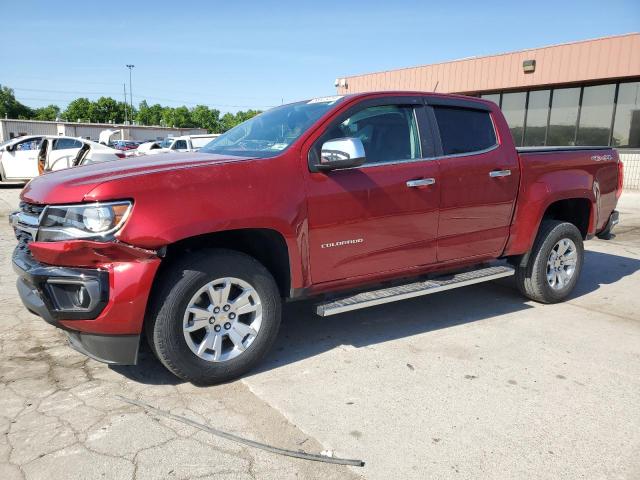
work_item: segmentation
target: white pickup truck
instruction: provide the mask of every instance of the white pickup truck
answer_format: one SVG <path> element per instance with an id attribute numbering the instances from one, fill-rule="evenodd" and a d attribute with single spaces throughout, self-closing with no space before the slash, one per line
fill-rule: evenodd
<path id="1" fill-rule="evenodd" d="M 176 137 L 168 137 L 162 141 L 150 142 L 145 143 L 139 146 L 137 150 L 138 153 L 151 154 L 174 152 L 190 152 L 197 151 L 211 141 L 219 136 L 219 134 L 201 134 L 199 135 L 187 135 Z"/>

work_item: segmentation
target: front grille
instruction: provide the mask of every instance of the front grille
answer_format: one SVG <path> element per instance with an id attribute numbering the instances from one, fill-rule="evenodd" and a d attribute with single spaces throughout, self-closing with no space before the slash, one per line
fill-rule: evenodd
<path id="1" fill-rule="evenodd" d="M 17 249 L 26 253 L 30 255 L 29 244 L 33 240 L 32 236 L 30 233 L 20 229 L 15 229 L 15 235 L 18 241 Z"/>
<path id="2" fill-rule="evenodd" d="M 27 214 L 31 215 L 40 216 L 45 207 L 44 205 L 31 204 L 26 202 L 20 202 L 19 207 L 21 211 Z"/>
<path id="3" fill-rule="evenodd" d="M 15 235 L 18 241 L 16 249 L 30 255 L 29 243 L 35 240 L 33 236 L 38 227 L 39 218 L 45 207 L 44 205 L 40 205 L 23 202 L 19 203 L 20 212 L 17 217 L 18 221 L 13 223 L 14 227 Z"/>

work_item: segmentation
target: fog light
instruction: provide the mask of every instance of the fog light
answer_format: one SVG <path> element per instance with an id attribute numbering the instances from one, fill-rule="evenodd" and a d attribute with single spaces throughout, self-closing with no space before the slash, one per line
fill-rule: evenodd
<path id="1" fill-rule="evenodd" d="M 80 281 L 64 279 L 49 279 L 47 283 L 50 296 L 58 311 L 88 311 L 95 307 L 99 300 L 99 287 L 97 281 L 91 280 Z"/>

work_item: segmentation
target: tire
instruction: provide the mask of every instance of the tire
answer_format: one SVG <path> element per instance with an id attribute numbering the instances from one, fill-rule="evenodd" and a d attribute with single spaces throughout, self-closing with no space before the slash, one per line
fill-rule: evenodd
<path id="1" fill-rule="evenodd" d="M 166 368 L 183 380 L 202 385 L 210 385 L 230 381 L 247 372 L 263 359 L 272 346 L 277 336 L 281 315 L 281 302 L 279 290 L 273 277 L 263 265 L 250 256 L 230 250 L 212 249 L 188 254 L 164 270 L 158 284 L 153 293 L 145 326 L 147 339 L 157 357 Z M 205 310 L 209 310 L 211 317 L 206 319 Z M 221 300 L 227 291 L 228 301 Z M 240 313 L 253 307 L 251 313 Z M 247 325 L 253 333 L 247 333 Z M 217 344 L 217 336 L 222 338 Z"/>
<path id="2" fill-rule="evenodd" d="M 570 223 L 552 220 L 544 220 L 541 225 L 529 257 L 527 265 L 516 268 L 516 282 L 521 293 L 530 299 L 542 303 L 556 303 L 562 301 L 572 292 L 579 278 L 584 260 L 584 249 L 582 235 L 576 226 Z M 567 274 L 571 270 L 569 258 L 575 258 L 575 264 L 571 276 Z M 558 252 L 567 246 L 566 256 L 562 255 L 558 259 Z M 555 257 L 551 259 L 552 249 L 555 253 Z M 571 255 L 571 249 L 575 249 L 575 255 Z M 558 273 L 554 276 L 554 266 Z M 567 275 L 568 279 L 563 276 Z"/>

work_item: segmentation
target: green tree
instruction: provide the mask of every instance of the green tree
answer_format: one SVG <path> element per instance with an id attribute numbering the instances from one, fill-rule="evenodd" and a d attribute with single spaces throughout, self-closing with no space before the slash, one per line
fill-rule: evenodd
<path id="1" fill-rule="evenodd" d="M 74 121 L 87 122 L 92 121 L 91 114 L 92 102 L 87 98 L 81 97 L 76 99 L 69 103 L 66 109 L 63 113 L 63 117 L 68 121 Z"/>
<path id="2" fill-rule="evenodd" d="M 191 113 L 186 106 L 181 106 L 174 109 L 174 125 L 181 128 L 188 127 L 193 127 L 194 125 L 191 119 Z"/>
<path id="3" fill-rule="evenodd" d="M 239 111 L 234 114 L 228 112 L 220 119 L 221 127 L 220 131 L 224 132 L 262 112 L 258 110 L 248 110 L 246 111 Z"/>
<path id="4" fill-rule="evenodd" d="M 148 104 L 144 99 L 139 105 L 135 118 L 137 123 L 141 125 L 161 125 L 163 118 L 162 119 L 163 108 L 161 105 L 157 104 L 150 106 Z"/>
<path id="5" fill-rule="evenodd" d="M 204 105 L 198 105 L 191 110 L 191 119 L 195 127 L 206 128 L 209 132 L 217 133 L 220 129 L 220 111 L 216 109 L 211 109 Z"/>
<path id="6" fill-rule="evenodd" d="M 50 121 L 54 121 L 59 118 L 60 114 L 60 108 L 56 105 L 52 104 L 45 107 L 35 108 L 33 115 L 33 119 L 38 120 Z"/>
<path id="7" fill-rule="evenodd" d="M 13 89 L 0 85 L 0 118 L 28 119 L 33 116 L 33 110 L 16 100 Z"/>
<path id="8" fill-rule="evenodd" d="M 101 97 L 96 101 L 91 103 L 89 110 L 89 117 L 93 122 L 106 123 L 120 123 L 124 122 L 126 105 L 122 102 L 118 102 L 112 98 L 108 97 Z"/>

